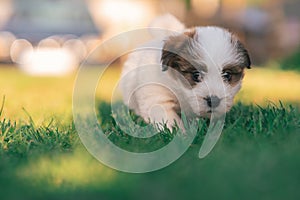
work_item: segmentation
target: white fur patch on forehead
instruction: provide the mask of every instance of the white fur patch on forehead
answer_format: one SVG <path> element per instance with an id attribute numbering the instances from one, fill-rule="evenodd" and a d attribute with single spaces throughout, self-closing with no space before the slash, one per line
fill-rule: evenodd
<path id="1" fill-rule="evenodd" d="M 238 56 L 235 45 L 236 42 L 231 40 L 233 37 L 231 33 L 224 29 L 217 27 L 197 27 L 194 37 L 195 42 L 199 44 L 192 45 L 195 47 L 201 52 L 202 57 L 201 59 L 205 62 L 207 66 L 216 67 L 221 70 L 225 63 L 230 63 L 235 61 Z"/>

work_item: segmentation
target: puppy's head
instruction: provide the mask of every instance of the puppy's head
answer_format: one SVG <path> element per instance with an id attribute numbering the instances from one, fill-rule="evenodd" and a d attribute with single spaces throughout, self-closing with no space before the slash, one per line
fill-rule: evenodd
<path id="1" fill-rule="evenodd" d="M 171 73 L 175 70 L 180 73 L 185 79 L 189 86 L 184 88 L 188 90 L 193 90 L 194 95 L 187 97 L 189 103 L 196 115 L 205 116 L 209 116 L 213 112 L 218 114 L 222 114 L 228 111 L 232 106 L 235 94 L 240 90 L 245 68 L 250 68 L 251 62 L 247 51 L 239 40 L 231 33 L 221 28 L 215 27 L 199 27 L 188 30 L 180 35 L 171 36 L 165 41 L 161 56 L 162 66 L 162 70 Z M 174 70 L 168 70 L 170 67 Z"/>

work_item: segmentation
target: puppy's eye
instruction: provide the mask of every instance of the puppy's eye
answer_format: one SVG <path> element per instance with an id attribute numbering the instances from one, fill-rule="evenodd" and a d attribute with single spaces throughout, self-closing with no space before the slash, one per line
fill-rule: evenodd
<path id="1" fill-rule="evenodd" d="M 230 82 L 232 78 L 232 74 L 229 72 L 224 72 L 222 76 L 225 81 Z"/>
<path id="2" fill-rule="evenodd" d="M 196 71 L 192 73 L 192 77 L 193 81 L 198 82 L 200 82 L 199 76 L 200 78 L 200 72 L 198 71 Z"/>
<path id="3" fill-rule="evenodd" d="M 172 66 L 173 68 L 178 69 L 179 67 L 179 63 L 175 62 L 172 64 Z"/>

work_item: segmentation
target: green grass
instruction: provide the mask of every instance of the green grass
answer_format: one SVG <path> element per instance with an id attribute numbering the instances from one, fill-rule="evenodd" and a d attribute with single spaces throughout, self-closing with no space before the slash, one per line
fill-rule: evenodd
<path id="1" fill-rule="evenodd" d="M 23 74 L 14 68 L 5 68 L 0 70 L 0 93 L 1 97 L 0 106 L 0 199 L 147 199 L 271 199 L 300 199 L 300 173 L 300 109 L 299 105 L 300 97 L 300 74 L 295 72 L 255 68 L 251 70 L 247 70 L 242 90 L 237 97 L 237 103 L 227 115 L 224 129 L 221 137 L 214 149 L 205 159 L 198 159 L 198 152 L 205 136 L 209 120 L 201 119 L 197 121 L 199 127 L 193 143 L 181 158 L 169 166 L 161 170 L 145 174 L 128 174 L 116 171 L 100 163 L 88 153 L 80 141 L 71 117 L 72 108 L 71 104 L 73 85 L 75 79 L 74 75 L 56 78 L 50 77 L 31 77 Z M 157 149 L 165 145 L 171 141 L 174 135 L 167 131 L 163 131 L 159 134 L 149 139 L 136 139 L 129 136 L 118 127 L 111 116 L 110 106 L 107 102 L 111 95 L 112 87 L 118 78 L 119 68 L 114 68 L 107 72 L 105 77 L 100 82 L 102 88 L 98 88 L 96 93 L 98 117 L 105 134 L 109 136 L 109 139 L 122 148 L 135 152 L 145 152 Z M 138 125 L 144 125 L 143 120 L 133 114 L 131 116 Z M 5 102 L 1 108 L 2 96 L 5 96 Z"/>
<path id="2" fill-rule="evenodd" d="M 212 153 L 203 160 L 198 159 L 197 154 L 206 132 L 208 120 L 202 120 L 198 122 L 206 124 L 198 131 L 197 136 L 188 151 L 180 159 L 170 166 L 159 171 L 146 174 L 127 174 L 115 171 L 99 163 L 86 152 L 80 143 L 73 124 L 66 127 L 54 123 L 46 125 L 36 125 L 29 118 L 28 122 L 18 123 L 4 119 L 0 120 L 0 153 L 1 157 L 0 170 L 0 186 L 2 199 L 31 199 L 35 198 L 52 199 L 160 199 L 168 198 L 177 199 L 197 199 L 201 198 L 232 199 L 299 199 L 300 175 L 299 171 L 300 163 L 300 111 L 292 106 L 278 106 L 270 105 L 263 108 L 258 106 L 237 104 L 227 116 L 223 134 Z M 102 126 L 106 132 L 110 132 L 110 139 L 120 145 L 128 148 L 133 151 L 142 151 L 150 147 L 167 144 L 173 136 L 170 132 L 162 132 L 160 136 L 144 141 L 140 144 L 134 139 L 129 137 L 116 126 L 110 115 L 110 105 L 106 103 L 99 103 L 99 115 L 102 120 Z M 137 123 L 142 125 L 143 121 L 134 116 Z"/>

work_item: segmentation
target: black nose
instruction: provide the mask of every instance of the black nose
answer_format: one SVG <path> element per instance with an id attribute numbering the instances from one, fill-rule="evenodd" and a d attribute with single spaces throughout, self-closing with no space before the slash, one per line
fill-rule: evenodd
<path id="1" fill-rule="evenodd" d="M 205 98 L 203 98 L 207 101 L 207 105 L 212 108 L 217 108 L 215 107 L 219 106 L 221 99 L 220 99 L 216 96 L 212 95 L 214 96 L 208 96 Z"/>

